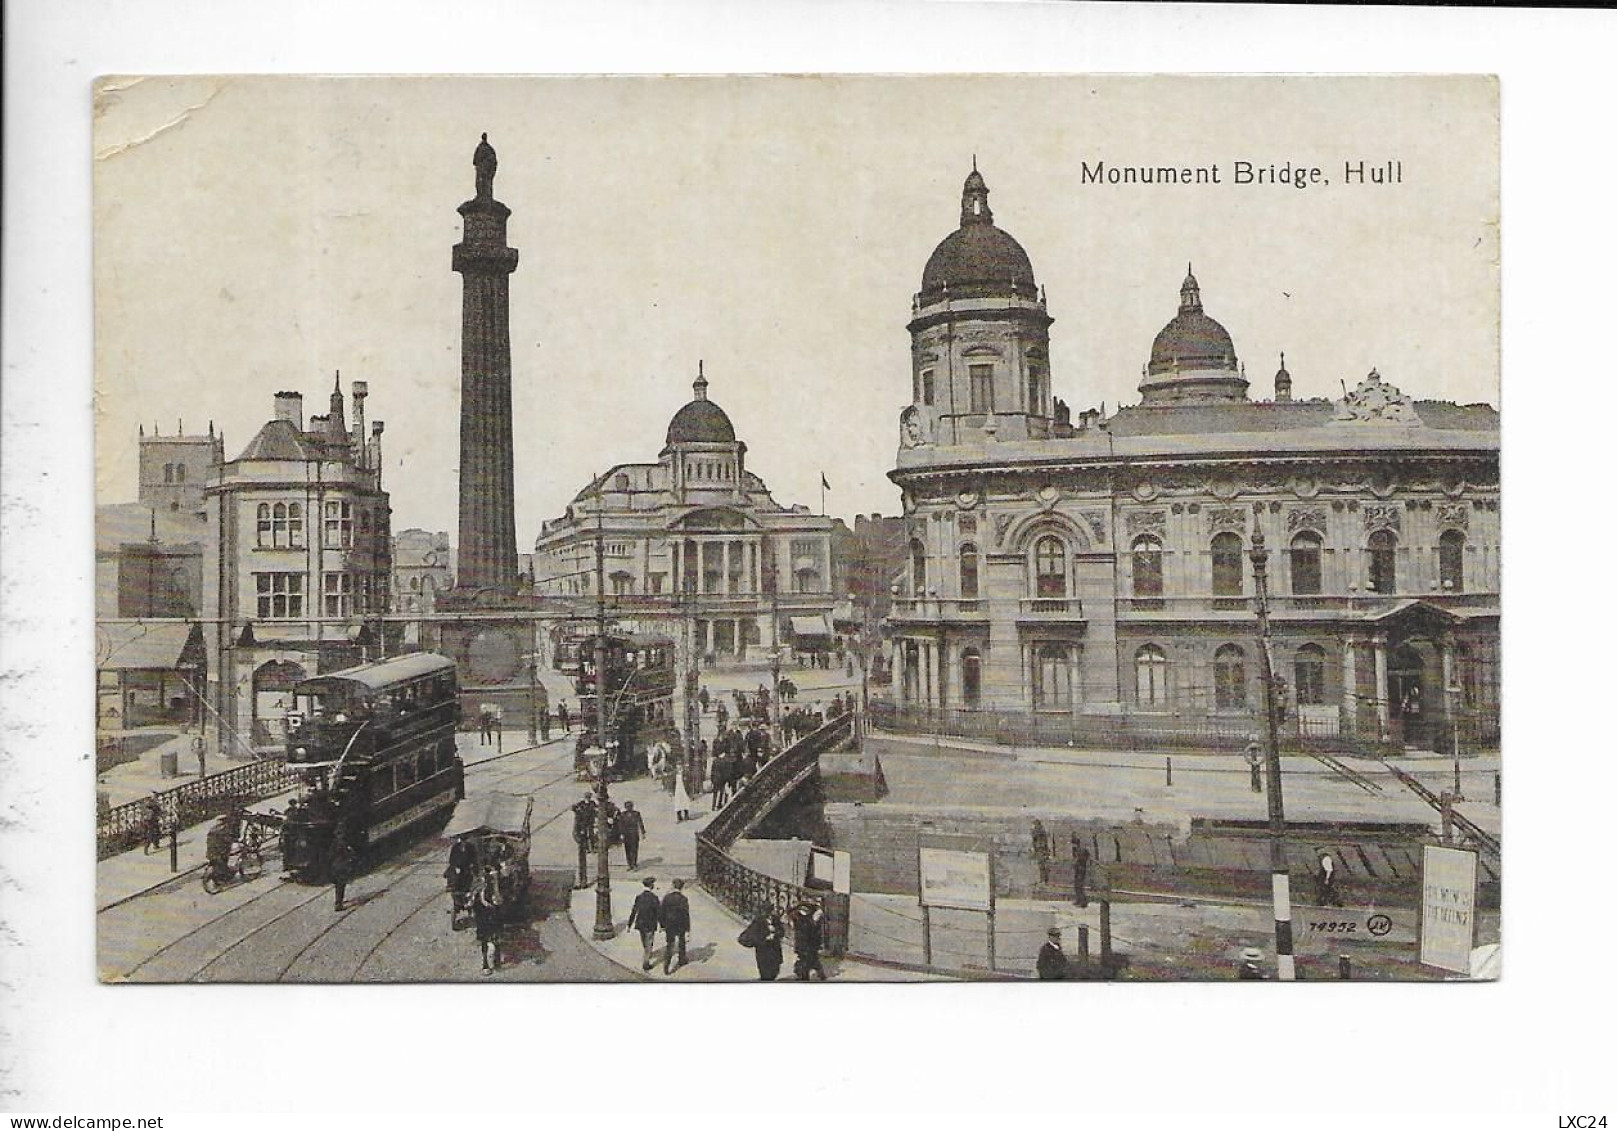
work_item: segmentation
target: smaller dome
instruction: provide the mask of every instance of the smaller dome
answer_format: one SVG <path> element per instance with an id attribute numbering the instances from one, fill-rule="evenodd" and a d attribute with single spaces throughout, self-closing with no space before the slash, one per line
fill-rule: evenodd
<path id="1" fill-rule="evenodd" d="M 1203 311 L 1198 282 L 1189 270 L 1181 288 L 1181 301 L 1178 313 L 1157 335 L 1153 343 L 1148 370 L 1153 375 L 1181 369 L 1207 370 L 1216 369 L 1235 371 L 1237 361 L 1231 337 L 1222 325 Z"/>
<path id="2" fill-rule="evenodd" d="M 707 399 L 707 382 L 699 364 L 699 376 L 693 384 L 694 399 L 679 409 L 670 421 L 666 437 L 666 446 L 689 443 L 733 443 L 736 439 L 733 423 L 721 407 Z"/>

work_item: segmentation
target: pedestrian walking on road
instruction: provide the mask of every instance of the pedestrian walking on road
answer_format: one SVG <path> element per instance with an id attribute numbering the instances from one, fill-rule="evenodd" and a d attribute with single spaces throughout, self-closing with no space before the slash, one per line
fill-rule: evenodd
<path id="1" fill-rule="evenodd" d="M 617 820 L 618 829 L 623 845 L 628 868 L 632 871 L 638 867 L 640 841 L 646 833 L 646 827 L 641 813 L 634 808 L 633 802 L 626 800 Z"/>
<path id="2" fill-rule="evenodd" d="M 702 714 L 706 714 L 710 705 L 710 696 L 707 687 L 702 687 L 697 696 Z"/>
<path id="3" fill-rule="evenodd" d="M 1062 948 L 1061 930 L 1057 928 L 1049 928 L 1046 942 L 1042 946 L 1035 961 L 1038 980 L 1069 980 L 1069 961 Z"/>
<path id="4" fill-rule="evenodd" d="M 341 912 L 345 909 L 345 896 L 347 884 L 353 875 L 355 864 L 354 853 L 346 838 L 343 831 L 340 827 L 334 835 L 329 867 L 329 875 L 334 887 L 334 911 Z"/>
<path id="5" fill-rule="evenodd" d="M 762 904 L 753 919 L 738 937 L 738 943 L 753 950 L 760 981 L 774 981 L 778 977 L 783 961 L 782 942 L 784 935 L 784 926 L 778 914 L 768 904 Z"/>
<path id="6" fill-rule="evenodd" d="M 489 976 L 500 967 L 502 959 L 500 933 L 502 911 L 497 869 L 488 866 L 484 872 L 472 905 L 476 936 L 481 955 L 483 975 Z"/>
<path id="7" fill-rule="evenodd" d="M 1336 865 L 1330 853 L 1320 850 L 1318 854 L 1318 864 L 1315 876 L 1316 892 L 1316 903 L 1325 906 L 1343 906 L 1337 887 Z"/>
<path id="8" fill-rule="evenodd" d="M 632 906 L 627 926 L 640 932 L 643 948 L 643 971 L 649 971 L 653 965 L 652 959 L 659 922 L 661 903 L 654 890 L 656 879 L 648 876 L 643 881 L 643 890 L 637 896 Z"/>
<path id="9" fill-rule="evenodd" d="M 690 907 L 688 899 L 682 890 L 685 881 L 677 878 L 672 881 L 673 890 L 663 897 L 659 912 L 660 921 L 665 937 L 664 974 L 672 974 L 675 968 L 685 965 L 687 940 L 691 925 Z M 677 961 L 675 957 L 676 946 L 678 954 Z"/>
<path id="10" fill-rule="evenodd" d="M 817 972 L 822 983 L 827 978 L 821 962 L 820 954 L 823 938 L 823 911 L 818 903 L 806 899 L 792 911 L 795 959 L 794 974 L 797 980 L 808 981 L 813 973 Z"/>
<path id="11" fill-rule="evenodd" d="M 559 700 L 557 708 L 557 718 L 561 728 L 564 733 L 570 730 L 570 721 L 568 709 L 565 700 Z"/>
<path id="12" fill-rule="evenodd" d="M 142 822 L 142 832 L 144 844 L 143 854 L 161 850 L 162 828 L 162 806 L 155 793 L 145 801 Z"/>
<path id="13" fill-rule="evenodd" d="M 1073 900 L 1075 905 L 1081 908 L 1087 907 L 1088 901 L 1086 889 L 1088 867 L 1090 862 L 1091 854 L 1079 833 L 1075 830 L 1071 835 L 1070 842 L 1073 860 Z"/>
<path id="14" fill-rule="evenodd" d="M 674 789 L 672 803 L 677 824 L 690 818 L 693 805 L 690 793 L 686 786 L 685 773 L 682 767 L 676 767 L 674 775 Z"/>
<path id="15" fill-rule="evenodd" d="M 1031 835 L 1033 855 L 1037 865 L 1040 885 L 1049 884 L 1049 874 L 1051 858 L 1051 842 L 1047 831 L 1040 820 L 1035 818 L 1032 823 Z"/>

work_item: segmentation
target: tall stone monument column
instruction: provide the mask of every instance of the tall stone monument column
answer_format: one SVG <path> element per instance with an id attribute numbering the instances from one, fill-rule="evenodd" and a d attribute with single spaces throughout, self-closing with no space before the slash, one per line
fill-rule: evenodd
<path id="1" fill-rule="evenodd" d="M 452 267 L 463 276 L 461 415 L 459 482 L 459 533 L 457 587 L 464 590 L 490 589 L 512 594 L 517 588 L 517 556 L 514 520 L 513 450 L 509 316 L 509 277 L 518 264 L 518 251 L 506 244 L 506 223 L 511 210 L 492 196 L 497 158 L 484 133 L 474 155 L 477 195 L 457 208 L 463 219 L 463 241 L 453 247 Z"/>

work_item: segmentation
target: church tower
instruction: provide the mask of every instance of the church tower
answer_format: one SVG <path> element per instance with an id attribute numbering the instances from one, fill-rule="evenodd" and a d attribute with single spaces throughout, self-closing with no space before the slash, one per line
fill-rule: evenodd
<path id="1" fill-rule="evenodd" d="M 1048 328 L 1051 323 L 1027 253 L 1013 237 L 996 225 L 988 201 L 989 189 L 974 165 L 963 186 L 959 228 L 936 246 L 924 269 L 921 290 L 914 296 L 909 330 L 912 336 L 913 407 L 905 416 L 914 422 L 912 442 L 923 436 L 935 443 L 948 444 L 995 438 L 1004 440 L 1048 437 L 1055 415 L 1050 381 Z"/>
<path id="2" fill-rule="evenodd" d="M 463 276 L 458 588 L 513 593 L 517 586 L 517 553 L 514 520 L 513 443 L 509 317 L 509 276 L 517 267 L 518 251 L 506 244 L 506 223 L 511 210 L 492 196 L 497 159 L 485 133 L 474 154 L 476 196 L 458 207 L 464 223 L 463 241 L 453 247 L 452 269 Z"/>

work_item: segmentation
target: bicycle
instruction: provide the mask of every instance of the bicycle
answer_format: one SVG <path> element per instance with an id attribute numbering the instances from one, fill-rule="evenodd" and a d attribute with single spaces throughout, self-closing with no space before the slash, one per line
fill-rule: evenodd
<path id="1" fill-rule="evenodd" d="M 257 845 L 238 840 L 232 843 L 228 857 L 221 865 L 210 862 L 204 866 L 203 883 L 204 890 L 210 894 L 215 894 L 234 881 L 246 882 L 259 877 L 263 870 L 263 857 Z"/>

